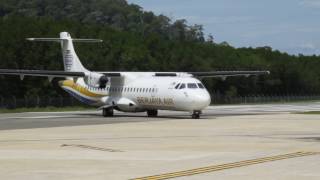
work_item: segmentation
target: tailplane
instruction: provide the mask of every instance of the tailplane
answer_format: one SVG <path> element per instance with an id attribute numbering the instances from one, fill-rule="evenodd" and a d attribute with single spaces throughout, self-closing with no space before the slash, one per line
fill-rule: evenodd
<path id="1" fill-rule="evenodd" d="M 102 40 L 94 39 L 72 39 L 69 33 L 67 32 L 61 32 L 60 34 L 60 38 L 29 38 L 26 40 L 35 41 L 41 41 L 48 42 L 46 41 L 53 42 L 60 42 L 61 44 L 63 58 L 64 66 L 64 70 L 68 72 L 88 72 L 88 70 L 83 66 L 74 49 L 73 42 L 86 42 L 90 43 L 95 42 L 102 42 Z"/>

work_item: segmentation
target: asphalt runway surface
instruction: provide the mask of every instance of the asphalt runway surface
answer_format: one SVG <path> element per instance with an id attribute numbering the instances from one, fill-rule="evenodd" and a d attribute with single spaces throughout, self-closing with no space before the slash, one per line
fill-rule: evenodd
<path id="1" fill-rule="evenodd" d="M 89 179 L 98 180 L 106 179 L 115 180 L 160 180 L 164 179 L 193 180 L 210 180 L 214 179 L 233 180 L 268 180 L 272 179 L 287 180 L 320 180 L 320 114 L 302 114 L 298 112 L 320 111 L 320 102 L 309 103 L 212 106 L 207 108 L 200 119 L 191 119 L 191 114 L 187 112 L 159 111 L 159 117 L 153 118 L 148 118 L 145 113 L 126 113 L 116 112 L 113 118 L 103 118 L 100 111 L 23 113 L 9 114 L 0 114 L 0 179 L 55 180 L 85 180 Z"/>
<path id="2" fill-rule="evenodd" d="M 159 117 L 155 118 L 150 118 L 146 117 L 146 113 L 128 113 L 116 112 L 115 117 L 109 118 L 102 117 L 100 111 L 85 111 L 83 112 L 37 112 L 27 113 L 5 114 L 0 114 L 0 130 L 28 129 L 37 128 L 61 127 L 70 126 L 99 125 L 105 124 L 122 123 L 134 122 L 155 121 L 175 120 L 182 119 L 190 119 L 191 115 L 189 112 L 163 111 L 159 111 Z M 320 111 L 320 102 L 313 102 L 311 103 L 276 104 L 256 105 L 231 105 L 211 106 L 204 110 L 201 119 L 213 119 L 217 117 L 229 116 L 244 115 L 274 114 L 283 113 L 293 113 L 311 111 Z"/>

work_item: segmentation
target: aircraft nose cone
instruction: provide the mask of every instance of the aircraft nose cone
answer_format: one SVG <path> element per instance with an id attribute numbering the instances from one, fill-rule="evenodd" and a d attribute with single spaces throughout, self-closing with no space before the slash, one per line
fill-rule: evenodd
<path id="1" fill-rule="evenodd" d="M 194 102 L 195 108 L 196 110 L 200 110 L 205 108 L 210 105 L 211 101 L 211 97 L 210 97 L 209 93 L 204 93 L 206 94 L 196 95 L 194 97 Z"/>

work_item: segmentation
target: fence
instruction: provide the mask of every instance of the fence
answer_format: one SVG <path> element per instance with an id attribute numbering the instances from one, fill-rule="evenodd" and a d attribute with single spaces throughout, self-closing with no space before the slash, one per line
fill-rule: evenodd
<path id="1" fill-rule="evenodd" d="M 6 98 L 0 96 L 0 108 L 5 109 L 27 108 L 42 107 L 63 107 L 82 106 L 87 107 L 73 97 L 33 97 L 17 98 L 13 96 L 11 97 L 4 97 Z M 262 103 L 285 102 L 310 101 L 315 101 L 320 100 L 320 95 L 277 95 L 273 96 L 259 95 L 253 95 L 233 97 L 229 97 L 218 94 L 211 95 L 212 102 L 210 103 L 215 104 L 246 104 L 255 103 L 253 104 Z"/>
<path id="2" fill-rule="evenodd" d="M 212 95 L 211 96 L 212 102 L 210 103 L 215 104 L 250 104 L 269 103 L 278 103 L 276 102 L 283 103 L 290 102 L 309 101 L 320 101 L 320 95 L 273 95 L 269 96 L 265 95 L 253 95 L 243 96 L 229 97 L 218 94 L 214 94 Z"/>
<path id="3" fill-rule="evenodd" d="M 83 106 L 85 105 L 79 102 L 79 101 L 72 97 L 61 97 L 63 96 L 57 97 L 33 97 L 17 98 L 13 96 L 11 97 L 7 97 L 5 98 L 0 96 L 0 108 L 5 109 L 27 108 L 42 107 L 66 107 L 79 106 Z"/>

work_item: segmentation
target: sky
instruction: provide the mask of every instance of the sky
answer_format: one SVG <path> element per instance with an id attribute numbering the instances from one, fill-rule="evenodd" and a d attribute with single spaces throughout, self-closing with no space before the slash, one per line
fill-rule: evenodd
<path id="1" fill-rule="evenodd" d="M 129 3 L 133 3 L 139 5 L 146 11 L 151 11 L 158 15 L 163 14 L 175 20 L 180 19 L 186 19 L 189 25 L 198 24 L 203 25 L 206 36 L 210 34 L 214 37 L 216 43 L 226 41 L 233 46 L 238 47 L 254 47 L 269 46 L 275 49 L 291 54 L 320 55 L 320 0 L 128 0 Z"/>

